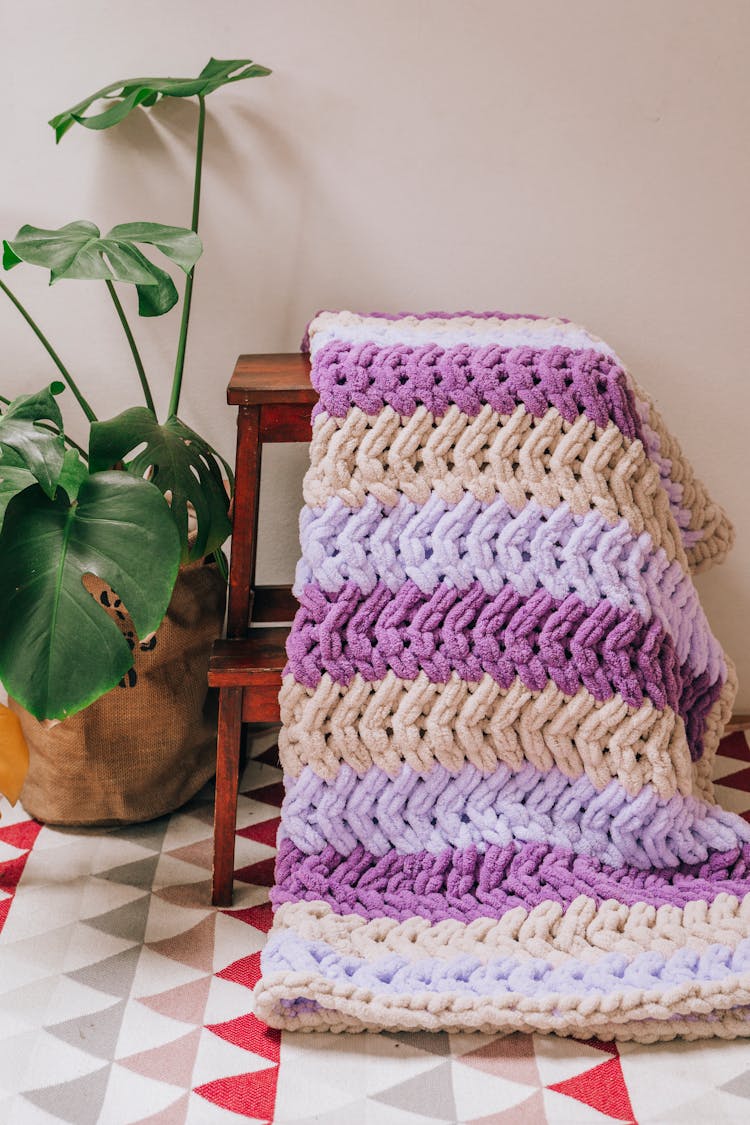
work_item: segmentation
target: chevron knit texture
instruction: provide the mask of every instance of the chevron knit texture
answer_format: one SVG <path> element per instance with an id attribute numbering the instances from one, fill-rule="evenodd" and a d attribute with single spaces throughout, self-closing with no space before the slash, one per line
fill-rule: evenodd
<path id="1" fill-rule="evenodd" d="M 285 778 L 271 937 L 263 955 L 256 1011 L 275 1028 L 344 1031 L 372 1029 L 522 1031 L 641 1041 L 750 1035 L 750 825 L 714 803 L 711 766 L 736 693 L 733 667 L 710 630 L 693 585 L 692 574 L 722 560 L 732 544 L 732 525 L 706 492 L 652 403 L 607 344 L 567 321 L 500 314 L 358 315 L 319 313 L 306 334 L 317 393 L 295 590 L 300 605 L 289 638 L 282 692 L 280 749 Z"/>

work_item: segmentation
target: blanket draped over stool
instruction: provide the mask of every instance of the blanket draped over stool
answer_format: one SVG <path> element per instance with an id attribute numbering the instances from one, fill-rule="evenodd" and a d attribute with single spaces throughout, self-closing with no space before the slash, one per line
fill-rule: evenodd
<path id="1" fill-rule="evenodd" d="M 711 765 L 735 695 L 734 669 L 708 627 L 690 575 L 724 557 L 732 542 L 731 524 L 700 483 L 652 403 L 605 343 L 569 322 L 496 313 L 387 317 L 322 312 L 308 329 L 316 405 L 295 591 L 300 604 L 290 636 L 282 691 L 280 751 L 286 788 L 272 901 L 276 916 L 264 955 L 255 1011 L 272 1026 L 304 1030 L 418 1029 L 548 1032 L 643 1041 L 750 1034 L 750 824 L 714 804 Z"/>

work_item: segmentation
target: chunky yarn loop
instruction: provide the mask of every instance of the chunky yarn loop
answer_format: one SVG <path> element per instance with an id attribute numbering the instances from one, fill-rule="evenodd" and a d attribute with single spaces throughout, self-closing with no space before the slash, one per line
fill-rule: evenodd
<path id="1" fill-rule="evenodd" d="M 653 404 L 607 344 L 567 321 L 501 314 L 369 315 L 323 312 L 305 334 L 317 392 L 295 591 L 300 604 L 290 635 L 281 697 L 280 755 L 286 781 L 272 903 L 276 916 L 263 959 L 255 1011 L 274 1027 L 303 1030 L 424 1029 L 549 1032 L 639 1040 L 750 1035 L 750 826 L 714 803 L 712 762 L 735 698 L 736 678 L 701 609 L 691 575 L 724 558 L 732 543 L 732 526 L 695 475 Z"/>

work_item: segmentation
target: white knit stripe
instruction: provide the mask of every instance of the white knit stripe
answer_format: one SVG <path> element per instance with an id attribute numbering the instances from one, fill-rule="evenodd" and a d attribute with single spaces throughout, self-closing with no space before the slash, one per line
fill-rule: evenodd
<path id="1" fill-rule="evenodd" d="M 576 349 L 592 349 L 620 361 L 609 345 L 580 326 L 552 318 L 535 320 L 524 318 L 505 320 L 494 318 L 468 317 L 418 319 L 412 316 L 396 320 L 364 316 L 346 311 L 336 313 L 325 312 L 316 317 L 310 325 L 310 354 L 313 359 L 320 349 L 333 340 L 349 343 L 373 342 L 381 346 L 395 345 L 420 346 L 432 342 L 446 348 L 465 343 L 476 347 L 497 344 L 504 347 L 525 347 L 548 348 L 560 346 Z"/>

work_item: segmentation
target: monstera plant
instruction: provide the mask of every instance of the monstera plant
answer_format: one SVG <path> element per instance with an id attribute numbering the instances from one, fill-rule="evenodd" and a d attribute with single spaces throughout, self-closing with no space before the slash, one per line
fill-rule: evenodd
<path id="1" fill-rule="evenodd" d="M 230 532 L 231 471 L 217 452 L 179 416 L 195 267 L 202 251 L 198 230 L 207 96 L 224 85 L 271 73 L 250 60 L 211 60 L 196 78 L 140 78 L 112 83 L 50 120 L 58 143 L 75 124 L 94 131 L 114 127 L 136 109 L 150 108 L 164 98 L 198 98 L 198 115 L 191 223 L 189 228 L 137 221 L 120 224 L 103 234 L 91 220 L 75 220 L 54 231 L 26 224 L 3 244 L 3 266 L 6 272 L 24 264 L 49 270 L 50 285 L 69 280 L 104 282 L 131 354 L 143 401 L 112 418 L 102 420 L 29 311 L 1 277 L 0 288 L 35 334 L 62 378 L 40 390 L 3 403 L 0 425 L 0 678 L 8 692 L 37 719 L 63 719 L 86 707 L 116 685 L 132 665 L 133 655 L 120 629 L 83 585 L 87 574 L 107 582 L 124 604 L 141 638 L 157 629 L 166 611 L 180 565 L 213 555 L 223 567 L 222 545 Z M 181 302 L 173 272 L 186 275 L 167 416 L 160 420 L 126 307 L 133 288 L 140 317 L 161 317 Z M 0 791 L 14 799 L 23 773 L 25 749 L 13 714 L 0 712 Z M 66 433 L 59 404 L 70 396 L 86 417 L 89 437 L 85 448 Z"/>

